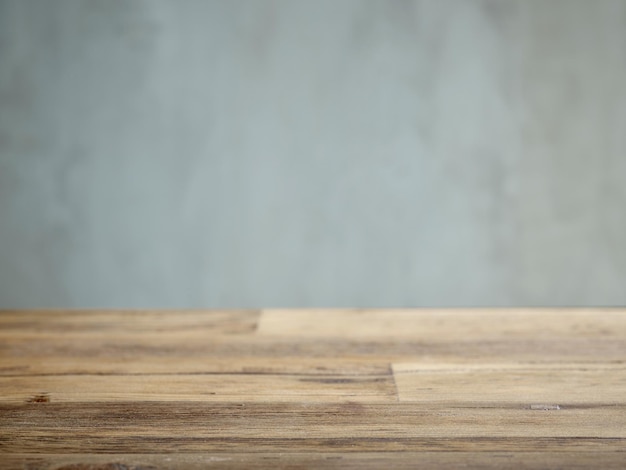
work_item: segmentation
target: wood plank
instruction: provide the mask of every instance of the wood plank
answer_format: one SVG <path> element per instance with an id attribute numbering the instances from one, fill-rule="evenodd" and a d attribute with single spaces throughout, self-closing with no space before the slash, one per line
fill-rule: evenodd
<path id="1" fill-rule="evenodd" d="M 199 401 L 206 402 L 230 400 L 240 402 L 333 402 L 345 400 L 362 401 L 373 403 L 397 401 L 395 386 L 392 376 L 320 376 L 263 375 L 253 374 L 180 374 L 175 372 L 171 374 L 129 375 L 106 376 L 98 375 L 85 376 L 65 375 L 39 376 L 34 380 L 30 376 L 14 377 L 0 377 L 0 403 L 21 403 L 39 397 L 48 401 L 61 402 L 96 402 L 101 404 L 116 401 Z"/>
<path id="2" fill-rule="evenodd" d="M 490 362 L 497 361 L 556 362 L 561 361 L 626 363 L 626 336 L 589 338 L 553 337 L 537 338 L 530 332 L 527 337 L 511 338 L 505 335 L 498 339 L 475 338 L 471 335 L 466 335 L 464 340 L 447 339 L 441 336 L 433 339 L 416 339 L 408 337 L 378 337 L 344 338 L 335 336 L 325 337 L 300 337 L 265 335 L 224 335 L 199 332 L 121 334 L 111 335 L 106 333 L 72 334 L 21 334 L 4 337 L 0 342 L 0 358 L 65 357 L 101 358 L 170 357 L 240 358 L 245 357 L 265 357 L 274 360 L 278 358 L 334 359 L 363 358 L 393 362 L 416 362 L 422 360 L 440 362 L 459 362 L 480 360 Z"/>
<path id="3" fill-rule="evenodd" d="M 158 448 L 160 452 L 299 452 L 328 451 L 338 452 L 443 451 L 535 451 L 546 447 L 566 451 L 600 450 L 623 451 L 626 447 L 625 410 L 623 406 L 569 407 L 553 412 L 520 407 L 519 402 L 497 406 L 461 406 L 403 403 L 376 404 L 347 401 L 340 403 L 271 403 L 169 402 L 135 402 L 111 402 L 36 403 L 16 405 L 0 405 L 0 424 L 6 436 L 0 443 L 0 451 L 4 453 L 35 452 L 60 453 L 148 453 Z"/>
<path id="4" fill-rule="evenodd" d="M 370 309 L 366 310 L 346 309 L 263 310 L 258 329 L 259 334 L 295 337 L 332 337 L 351 338 L 368 337 L 383 338 L 391 336 L 432 342 L 441 341 L 445 342 L 488 339 L 545 338 L 623 338 L 626 334 L 626 316 L 623 309 L 613 308 L 573 309 L 540 308 L 534 309 Z"/>
<path id="5" fill-rule="evenodd" d="M 389 374 L 390 368 L 389 361 L 384 359 L 351 357 L 321 358 L 299 357 L 296 361 L 291 357 L 236 356 L 214 355 L 208 353 L 204 355 L 126 355 L 122 354 L 101 356 L 76 356 L 69 354 L 54 356 L 26 356 L 0 357 L 0 376 L 11 377 L 63 375 L 106 375 L 110 376 L 164 374 L 216 374 L 307 375 L 316 376 L 339 375 L 349 377 L 359 376 L 363 377 Z"/>
<path id="6" fill-rule="evenodd" d="M 453 470 L 514 468 L 535 469 L 556 469 L 565 468 L 573 470 L 596 468 L 598 464 L 598 454 L 594 452 L 557 452 L 547 454 L 543 452 L 483 452 L 380 452 L 338 453 L 318 452 L 296 453 L 213 453 L 129 454 L 113 455 L 107 454 L 17 454 L 4 456 L 3 467 L 8 470 L 52 470 L 151 470 L 163 468 L 183 468 L 191 470 L 199 470 L 207 468 L 240 469 L 283 468 L 376 469 L 388 467 L 402 469 L 421 469 L 444 468 Z M 622 452 L 604 452 L 602 456 L 602 469 L 624 469 L 626 457 Z"/>
<path id="7" fill-rule="evenodd" d="M 110 336 L 144 333 L 148 332 L 170 334 L 174 332 L 181 334 L 193 333 L 210 334 L 242 334 L 255 332 L 261 311 L 244 310 L 240 311 L 231 310 L 197 311 L 191 310 L 169 311 L 137 311 L 69 310 L 31 311 L 0 310 L 0 336 L 13 336 L 17 334 L 26 334 L 31 337 L 38 334 L 59 336 L 68 334 L 87 333 L 105 333 Z"/>
<path id="8" fill-rule="evenodd" d="M 504 366 L 500 364 L 453 364 L 449 363 L 433 366 L 410 364 L 394 364 L 393 369 L 400 402 L 465 402 L 509 402 L 517 400 L 530 406 L 558 406 L 603 404 L 626 405 L 626 365 L 612 365 L 564 364 L 556 366 L 547 364 L 509 364 Z"/>
<path id="9" fill-rule="evenodd" d="M 193 470 L 203 470 L 207 468 L 233 469 L 298 468 L 359 469 L 379 469 L 385 467 L 401 469 L 422 469 L 443 468 L 452 470 L 491 469 L 561 469 L 576 470 L 597 468 L 600 457 L 597 452 L 562 451 L 546 452 L 521 452 L 512 450 L 497 452 L 376 452 L 332 453 L 328 452 L 276 453 L 160 453 L 138 454 L 4 454 L 2 466 L 7 470 L 108 470 L 148 470 L 178 468 Z M 601 455 L 602 468 L 609 470 L 623 470 L 626 458 L 623 452 L 609 452 L 605 450 Z"/>

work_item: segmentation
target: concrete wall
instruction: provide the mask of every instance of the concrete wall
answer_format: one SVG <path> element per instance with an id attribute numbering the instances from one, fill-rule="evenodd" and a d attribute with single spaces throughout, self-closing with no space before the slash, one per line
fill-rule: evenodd
<path id="1" fill-rule="evenodd" d="M 279 306 L 625 305 L 626 301 L 626 2 L 605 0 L 519 1 L 324 1 L 0 0 L 0 307 L 240 307 Z"/>

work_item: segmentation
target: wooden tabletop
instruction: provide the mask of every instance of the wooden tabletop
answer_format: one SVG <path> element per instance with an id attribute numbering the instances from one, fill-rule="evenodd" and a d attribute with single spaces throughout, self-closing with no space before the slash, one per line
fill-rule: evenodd
<path id="1" fill-rule="evenodd" d="M 462 310 L 281 310 L 233 311 L 0 311 L 0 468 L 88 470 L 148 470 L 172 468 L 408 468 L 626 468 L 626 309 L 470 309 Z"/>

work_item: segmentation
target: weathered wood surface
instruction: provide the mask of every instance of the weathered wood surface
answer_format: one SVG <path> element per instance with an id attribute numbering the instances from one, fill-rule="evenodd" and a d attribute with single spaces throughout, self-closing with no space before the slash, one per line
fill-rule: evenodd
<path id="1" fill-rule="evenodd" d="M 626 309 L 470 309 L 462 310 L 400 310 L 108 311 L 0 311 L 0 468 L 56 469 L 275 468 L 378 468 L 388 466 L 403 468 L 626 468 Z"/>

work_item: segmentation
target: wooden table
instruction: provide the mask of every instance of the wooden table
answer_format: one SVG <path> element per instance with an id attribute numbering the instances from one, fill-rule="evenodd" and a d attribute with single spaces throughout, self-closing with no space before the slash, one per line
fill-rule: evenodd
<path id="1" fill-rule="evenodd" d="M 626 309 L 470 309 L 466 310 L 116 311 L 0 311 L 0 468 L 111 470 L 183 468 L 382 468 L 626 468 Z"/>

